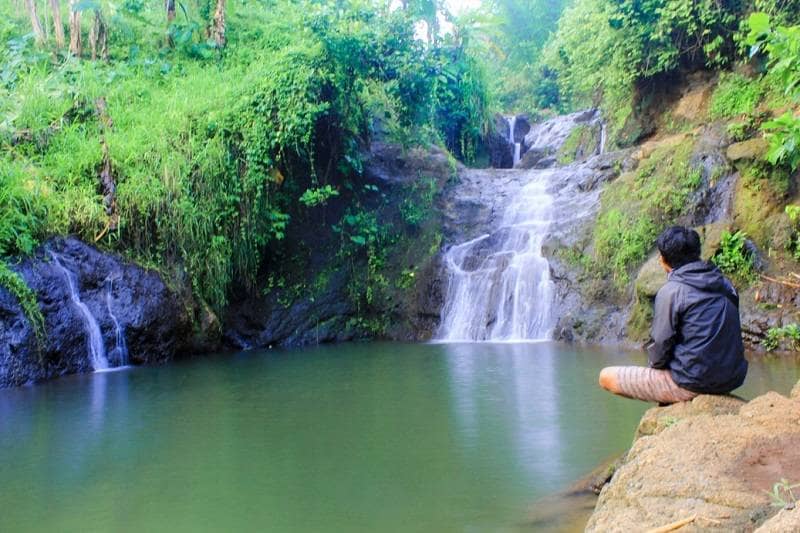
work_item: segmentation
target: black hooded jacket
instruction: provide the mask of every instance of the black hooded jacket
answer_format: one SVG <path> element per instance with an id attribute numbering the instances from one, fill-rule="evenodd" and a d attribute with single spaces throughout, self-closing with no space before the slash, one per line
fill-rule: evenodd
<path id="1" fill-rule="evenodd" d="M 675 384 L 696 393 L 725 394 L 740 386 L 744 381 L 748 366 L 744 354 L 739 315 L 739 299 L 736 290 L 714 265 L 698 260 L 674 270 L 669 274 L 667 283 L 656 294 L 654 317 L 651 333 L 652 341 L 647 348 L 650 366 L 659 369 L 669 368 Z"/>

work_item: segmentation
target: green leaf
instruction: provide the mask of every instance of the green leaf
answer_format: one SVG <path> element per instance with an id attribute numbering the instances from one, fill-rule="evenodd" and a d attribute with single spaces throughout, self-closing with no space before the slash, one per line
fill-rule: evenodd
<path id="1" fill-rule="evenodd" d="M 771 27 L 770 21 L 770 17 L 766 13 L 760 12 L 752 13 L 748 19 L 748 23 L 753 33 L 759 34 L 768 33 Z"/>
<path id="2" fill-rule="evenodd" d="M 366 245 L 366 238 L 360 235 L 355 235 L 357 236 L 350 236 L 350 240 L 355 243 L 362 246 Z"/>

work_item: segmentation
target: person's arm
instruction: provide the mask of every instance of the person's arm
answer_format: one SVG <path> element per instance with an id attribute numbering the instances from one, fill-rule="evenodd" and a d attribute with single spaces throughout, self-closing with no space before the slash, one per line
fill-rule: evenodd
<path id="1" fill-rule="evenodd" d="M 676 295 L 674 290 L 665 287 L 656 294 L 653 322 L 651 332 L 651 341 L 646 348 L 648 355 L 650 368 L 661 369 L 668 368 L 669 363 L 673 356 L 677 335 Z"/>

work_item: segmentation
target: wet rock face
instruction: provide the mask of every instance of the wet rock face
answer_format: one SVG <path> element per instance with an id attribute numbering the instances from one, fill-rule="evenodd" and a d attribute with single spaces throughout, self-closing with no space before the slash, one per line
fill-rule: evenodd
<path id="1" fill-rule="evenodd" d="M 691 402 L 650 410 L 644 417 L 635 442 L 624 463 L 615 473 L 611 481 L 602 491 L 595 510 L 586 528 L 590 532 L 636 531 L 647 530 L 691 518 L 680 531 L 753 531 L 778 511 L 771 504 L 768 492 L 781 478 L 800 479 L 800 401 L 796 398 L 787 398 L 772 392 L 745 404 L 734 398 L 700 395 Z M 766 522 L 766 531 L 776 531 L 767 526 L 797 518 L 785 515 Z"/>
<path id="2" fill-rule="evenodd" d="M 91 371 L 86 327 L 82 316 L 72 299 L 66 278 L 49 255 L 50 250 L 57 254 L 63 266 L 73 273 L 80 298 L 98 323 L 110 366 L 122 364 L 122 355 L 117 349 L 117 330 L 114 317 L 124 332 L 130 364 L 156 363 L 172 358 L 181 351 L 190 332 L 189 321 L 175 295 L 169 291 L 157 274 L 126 263 L 117 257 L 102 253 L 74 238 L 52 240 L 31 258 L 14 267 L 36 294 L 45 320 L 46 341 L 39 349 L 33 330 L 15 298 L 4 289 L 0 289 L 0 388 L 41 381 L 65 374 Z"/>

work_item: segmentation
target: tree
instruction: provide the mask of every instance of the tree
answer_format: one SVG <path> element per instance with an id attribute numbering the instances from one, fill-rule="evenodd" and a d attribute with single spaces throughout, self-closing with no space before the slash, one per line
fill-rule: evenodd
<path id="1" fill-rule="evenodd" d="M 82 51 L 81 28 L 81 13 L 78 9 L 78 0 L 70 0 L 69 6 L 70 6 L 69 24 L 70 30 L 70 52 L 73 56 L 80 57 Z"/>
<path id="2" fill-rule="evenodd" d="M 213 18 L 210 36 L 215 42 L 218 48 L 223 48 L 226 43 L 226 38 L 225 31 L 226 33 L 225 10 L 225 0 L 217 0 L 215 12 Z"/>
<path id="3" fill-rule="evenodd" d="M 65 35 L 61 15 L 60 0 L 50 0 L 50 6 L 53 18 L 54 33 L 57 49 L 62 49 L 65 44 Z"/>
<path id="4" fill-rule="evenodd" d="M 99 49 L 99 55 L 104 61 L 108 61 L 107 27 L 98 8 L 94 10 L 95 15 L 93 25 L 89 37 L 92 61 L 98 59 L 98 47 Z"/>
<path id="5" fill-rule="evenodd" d="M 34 0 L 25 0 L 26 9 L 30 18 L 33 31 L 35 38 L 37 44 L 42 45 L 45 40 L 45 36 L 44 31 L 38 17 L 36 10 L 36 5 Z"/>

